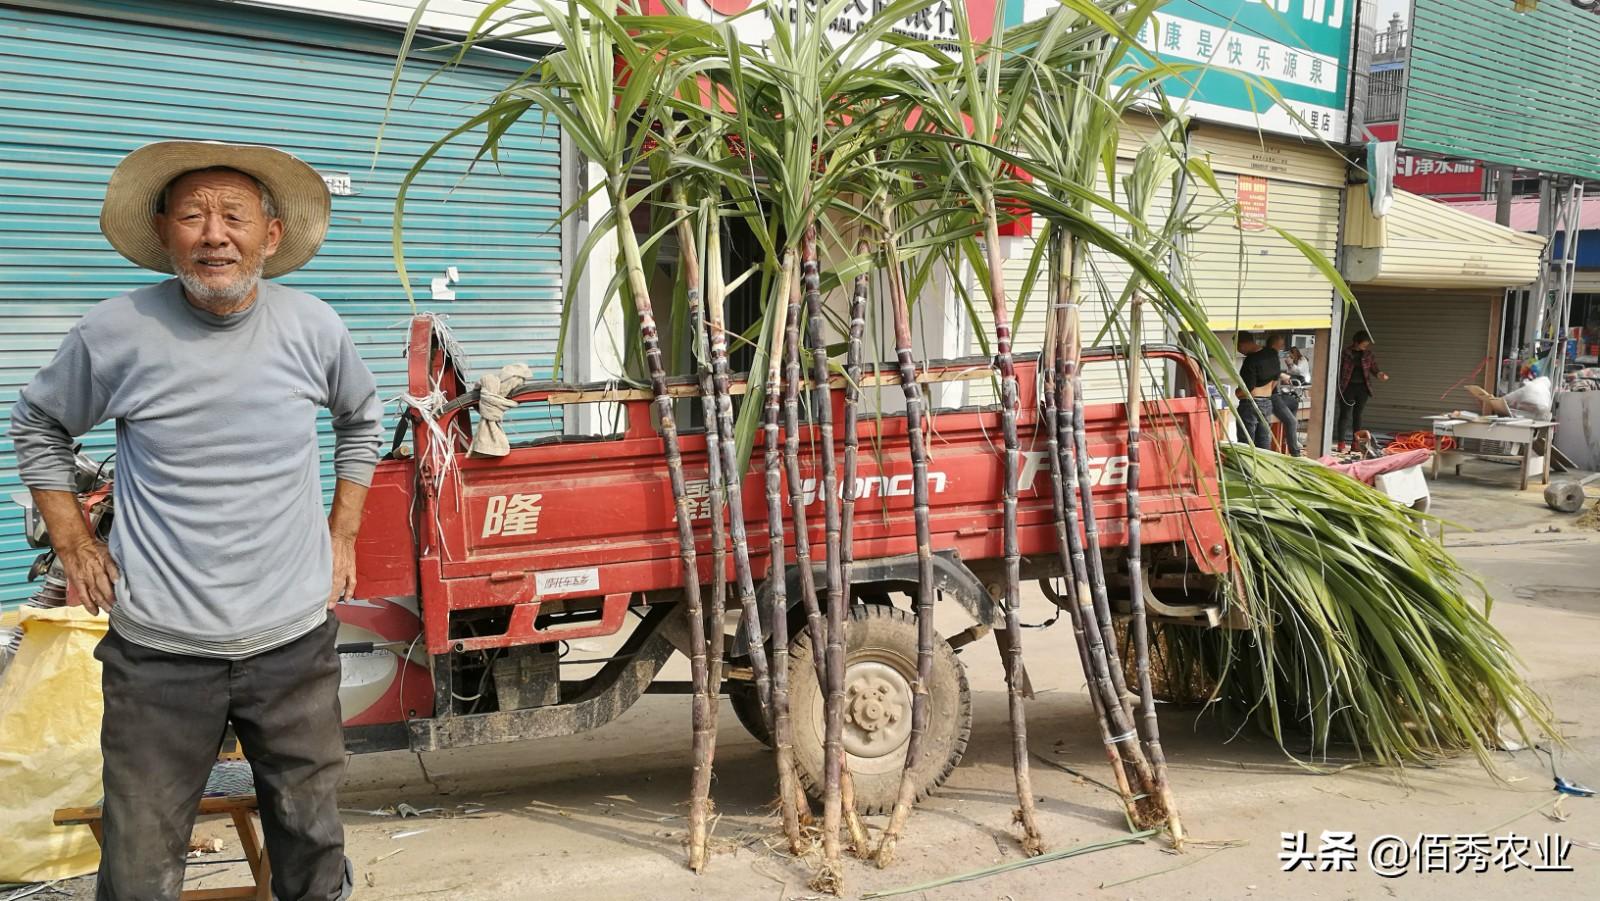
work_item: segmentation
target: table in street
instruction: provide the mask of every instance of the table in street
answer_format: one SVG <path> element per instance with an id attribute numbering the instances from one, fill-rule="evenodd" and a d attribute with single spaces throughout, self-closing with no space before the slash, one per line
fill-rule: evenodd
<path id="1" fill-rule="evenodd" d="M 1435 437 L 1453 437 L 1458 443 L 1454 449 L 1435 452 L 1432 465 L 1432 478 L 1437 479 L 1441 465 L 1453 465 L 1458 476 L 1462 459 L 1469 458 L 1502 460 L 1511 455 L 1463 450 L 1459 442 L 1464 438 L 1520 445 L 1520 491 L 1527 488 L 1535 444 L 1542 439 L 1544 443 L 1542 483 L 1549 484 L 1550 479 L 1554 422 L 1520 418 L 1494 418 L 1475 420 L 1441 415 L 1426 418 L 1431 420 Z"/>

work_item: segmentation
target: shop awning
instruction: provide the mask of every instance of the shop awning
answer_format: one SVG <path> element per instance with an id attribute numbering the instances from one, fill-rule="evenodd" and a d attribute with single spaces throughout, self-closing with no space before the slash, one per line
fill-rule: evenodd
<path id="1" fill-rule="evenodd" d="M 1537 279 L 1541 255 L 1547 239 L 1506 228 L 1428 198 L 1397 190 L 1387 217 L 1373 217 L 1365 185 L 1348 187 L 1345 223 L 1343 272 L 1349 283 L 1365 285 L 1425 288 L 1504 288 L 1528 284 Z"/>

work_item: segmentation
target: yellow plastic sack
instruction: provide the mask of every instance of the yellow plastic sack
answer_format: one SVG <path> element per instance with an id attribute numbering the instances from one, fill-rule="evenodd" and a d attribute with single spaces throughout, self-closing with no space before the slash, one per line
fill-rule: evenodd
<path id="1" fill-rule="evenodd" d="M 88 826 L 56 827 L 51 820 L 56 809 L 97 804 L 102 796 L 100 734 L 102 711 L 100 664 L 93 657 L 94 649 L 107 630 L 106 615 L 91 615 L 79 607 L 48 609 L 22 608 L 21 623 L 24 633 L 18 653 L 0 681 L 0 882 L 39 882 L 92 873 L 98 867 L 99 849 Z"/>

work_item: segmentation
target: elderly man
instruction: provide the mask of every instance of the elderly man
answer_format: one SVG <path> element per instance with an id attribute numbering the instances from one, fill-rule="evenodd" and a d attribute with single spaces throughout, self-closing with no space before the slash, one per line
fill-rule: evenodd
<path id="1" fill-rule="evenodd" d="M 336 313 L 313 296 L 262 279 L 292 272 L 313 257 L 326 234 L 331 200 L 317 172 L 292 156 L 267 147 L 203 142 L 161 142 L 134 151 L 112 173 L 100 222 L 105 236 L 130 262 L 177 277 L 104 301 L 74 325 L 55 356 L 22 392 L 11 416 L 18 465 L 76 594 L 89 611 L 107 611 L 111 625 L 95 656 L 103 663 L 104 843 L 98 899 L 177 899 L 197 804 L 230 721 L 252 766 L 278 901 L 347 898 L 351 881 L 335 799 L 343 763 L 334 603 L 354 589 L 354 545 L 364 498 L 379 451 L 381 412 L 374 381 Z M 109 419 L 117 422 L 116 525 L 108 549 L 89 533 L 74 496 L 72 438 Z M 332 513 L 323 519 L 315 418 L 321 406 L 332 411 L 337 482 Z"/>

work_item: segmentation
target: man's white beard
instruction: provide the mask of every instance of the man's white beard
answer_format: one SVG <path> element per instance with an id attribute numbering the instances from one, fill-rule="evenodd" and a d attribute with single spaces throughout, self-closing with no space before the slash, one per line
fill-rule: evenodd
<path id="1" fill-rule="evenodd" d="M 190 301 L 201 308 L 218 315 L 234 311 L 243 300 L 248 297 L 257 286 L 264 269 L 265 255 L 256 258 L 253 270 L 243 272 L 232 282 L 220 288 L 214 288 L 202 280 L 192 261 L 170 260 L 173 270 L 181 282 Z M 245 265 L 249 261 L 241 258 L 240 263 Z"/>

